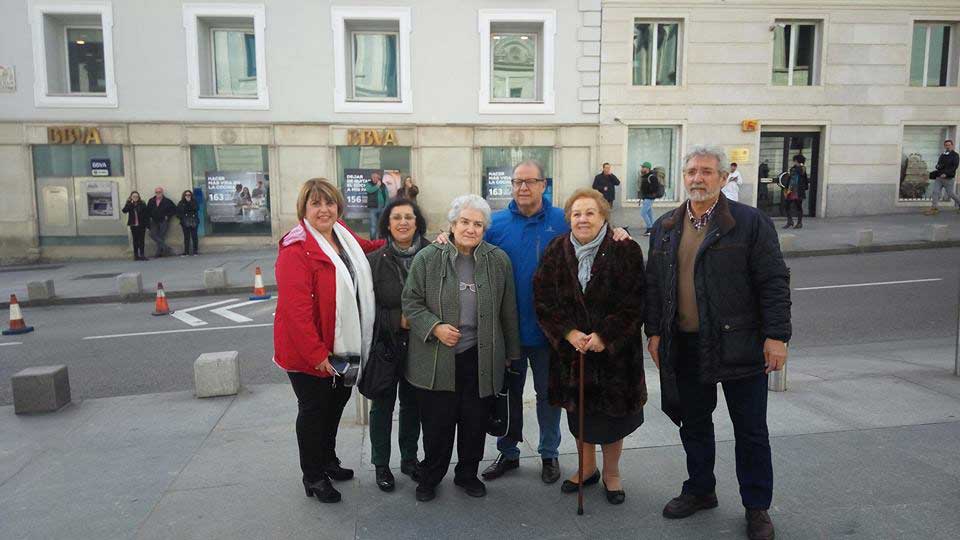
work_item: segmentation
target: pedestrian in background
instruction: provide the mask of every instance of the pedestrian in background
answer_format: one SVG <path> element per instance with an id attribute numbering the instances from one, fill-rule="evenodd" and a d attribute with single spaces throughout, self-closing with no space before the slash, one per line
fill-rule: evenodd
<path id="1" fill-rule="evenodd" d="M 721 191 L 730 201 L 738 202 L 740 187 L 742 180 L 741 172 L 739 172 L 737 163 L 730 163 L 730 172 L 727 178 L 727 181 Z"/>
<path id="2" fill-rule="evenodd" d="M 337 454 L 336 439 L 343 410 L 352 392 L 336 366 L 345 366 L 355 359 L 364 361 L 371 345 L 375 316 L 375 304 L 371 271 L 365 253 L 374 251 L 383 245 L 383 241 L 369 241 L 358 237 L 340 221 L 345 207 L 345 201 L 340 191 L 326 179 L 314 177 L 301 186 L 297 201 L 298 224 L 281 238 L 276 265 L 278 296 L 274 326 L 274 362 L 287 372 L 298 401 L 296 429 L 303 485 L 306 494 L 326 503 L 340 502 L 341 494 L 332 485 L 331 480 L 344 481 L 354 478 L 353 470 L 342 467 Z"/>
<path id="3" fill-rule="evenodd" d="M 654 223 L 653 206 L 655 199 L 659 197 L 661 192 L 661 185 L 657 174 L 652 171 L 652 164 L 648 161 L 641 163 L 639 195 L 641 200 L 641 216 L 644 221 L 646 229 L 643 236 L 649 236 L 652 227 Z"/>
<path id="4" fill-rule="evenodd" d="M 146 204 L 141 199 L 139 192 L 132 190 L 121 212 L 128 214 L 127 224 L 130 229 L 134 254 L 134 260 L 139 261 L 143 261 L 147 260 L 144 253 L 145 247 L 145 233 L 149 221 Z"/>
<path id="5" fill-rule="evenodd" d="M 183 235 L 183 252 L 181 256 L 194 255 L 198 255 L 198 227 L 199 223 L 198 212 L 198 206 L 196 202 L 193 198 L 193 192 L 188 189 L 183 192 L 180 200 L 177 206 L 177 212 Z"/>
<path id="6" fill-rule="evenodd" d="M 612 208 L 615 198 L 615 186 L 620 186 L 620 181 L 612 172 L 612 168 L 610 163 L 603 163 L 601 173 L 595 176 L 593 181 L 592 188 L 600 192 Z"/>
<path id="7" fill-rule="evenodd" d="M 163 256 L 173 255 L 174 251 L 166 242 L 166 237 L 168 232 L 170 219 L 177 213 L 177 207 L 169 198 L 165 197 L 163 187 L 155 187 L 154 196 L 147 203 L 147 214 L 149 218 L 149 226 L 150 236 L 156 246 L 156 252 L 155 257 L 159 258 Z"/>
<path id="8" fill-rule="evenodd" d="M 790 228 L 801 229 L 803 216 L 803 203 L 809 183 L 809 178 L 805 166 L 805 157 L 801 154 L 797 154 L 793 160 L 793 165 L 788 174 L 788 186 L 784 194 L 787 222 L 783 228 Z M 797 219 L 796 225 L 794 226 L 793 216 L 795 212 Z"/>
<path id="9" fill-rule="evenodd" d="M 419 194 L 419 188 L 414 182 L 411 176 L 404 177 L 402 185 L 397 194 L 397 198 L 402 199 L 406 199 L 415 203 Z"/>
<path id="10" fill-rule="evenodd" d="M 944 152 L 938 157 L 938 161 L 934 171 L 931 172 L 929 176 L 932 181 L 933 191 L 932 206 L 923 212 L 926 215 L 935 215 L 939 212 L 938 205 L 942 191 L 957 204 L 958 210 L 960 212 L 960 198 L 955 191 L 955 180 L 956 172 L 960 163 L 960 156 L 954 149 L 954 142 L 948 139 L 944 141 Z"/>
<path id="11" fill-rule="evenodd" d="M 379 172 L 372 172 L 370 181 L 366 183 L 367 203 L 369 226 L 369 236 L 371 240 L 377 239 L 378 232 L 378 228 L 380 217 L 389 199 L 388 191 L 382 180 L 382 174 Z"/>
<path id="12" fill-rule="evenodd" d="M 397 198 L 385 207 L 379 225 L 379 234 L 388 243 L 367 256 L 371 267 L 376 302 L 378 335 L 373 338 L 393 345 L 405 365 L 410 325 L 402 314 L 402 293 L 413 259 L 418 252 L 430 243 L 425 237 L 427 224 L 418 207 L 407 199 Z M 399 396 L 398 442 L 401 456 L 400 471 L 414 479 L 418 464 L 418 443 L 420 435 L 420 419 L 415 389 L 402 375 L 384 395 L 374 398 L 369 413 L 369 433 L 371 448 L 371 461 L 375 468 L 375 482 L 382 491 L 392 491 L 395 486 L 395 479 L 390 469 L 391 439 L 395 405 Z"/>

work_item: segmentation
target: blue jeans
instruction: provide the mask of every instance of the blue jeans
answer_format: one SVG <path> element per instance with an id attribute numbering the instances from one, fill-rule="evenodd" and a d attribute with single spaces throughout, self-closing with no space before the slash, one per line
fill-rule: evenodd
<path id="1" fill-rule="evenodd" d="M 548 345 L 539 347 L 523 347 L 524 358 L 512 362 L 512 368 L 520 373 L 520 376 L 515 376 L 511 378 L 513 389 L 522 396 L 527 370 L 528 361 L 533 372 L 534 386 L 536 394 L 536 408 L 539 427 L 539 439 L 538 452 L 543 459 L 558 458 L 558 450 L 561 438 L 560 431 L 561 408 L 550 406 L 548 400 L 548 375 L 550 360 L 550 349 Z M 498 438 L 497 445 L 498 450 L 508 459 L 512 460 L 519 459 L 520 453 L 517 441 L 506 437 Z"/>
<path id="2" fill-rule="evenodd" d="M 644 221 L 646 228 L 648 229 L 652 228 L 655 222 L 653 211 L 653 205 L 654 199 L 642 199 L 641 206 L 641 215 Z"/>
<path id="3" fill-rule="evenodd" d="M 380 217 L 382 213 L 383 208 L 368 208 L 368 214 L 370 222 L 369 227 L 369 238 L 373 240 L 378 238 L 378 228 Z"/>

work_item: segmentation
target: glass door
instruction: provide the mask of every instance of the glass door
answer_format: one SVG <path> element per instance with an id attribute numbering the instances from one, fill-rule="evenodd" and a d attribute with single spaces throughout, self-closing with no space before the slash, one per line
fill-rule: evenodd
<path id="1" fill-rule="evenodd" d="M 789 173 L 795 158 L 799 157 L 806 168 L 809 184 L 803 203 L 803 215 L 812 217 L 816 215 L 816 203 L 818 194 L 819 154 L 820 134 L 816 132 L 799 132 L 795 133 L 777 132 L 761 133 L 760 152 L 760 163 L 758 173 L 759 182 L 757 201 L 757 207 L 772 217 L 780 217 L 785 216 L 783 193 L 789 184 Z"/>

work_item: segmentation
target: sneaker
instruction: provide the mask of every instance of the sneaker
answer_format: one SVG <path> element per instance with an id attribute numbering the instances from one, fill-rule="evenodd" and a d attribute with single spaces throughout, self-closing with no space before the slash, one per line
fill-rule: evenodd
<path id="1" fill-rule="evenodd" d="M 667 503 L 663 510 L 663 516 L 670 519 L 680 519 L 688 517 L 694 514 L 700 510 L 716 508 L 719 504 L 715 493 L 703 496 L 694 495 L 689 493 L 682 493 Z"/>
<path id="2" fill-rule="evenodd" d="M 471 478 L 463 479 L 454 478 L 454 484 L 463 489 L 469 496 L 477 498 L 486 496 L 486 491 L 485 486 L 482 481 L 475 477 Z"/>
<path id="3" fill-rule="evenodd" d="M 492 480 L 500 477 L 508 471 L 519 468 L 519 459 L 508 459 L 501 453 L 492 464 L 485 469 L 482 473 L 482 477 L 486 480 Z"/>
<path id="4" fill-rule="evenodd" d="M 745 518 L 747 522 L 747 536 L 749 540 L 773 540 L 775 537 L 775 531 L 771 520 L 766 510 L 756 510 L 746 509 L 745 514 Z"/>

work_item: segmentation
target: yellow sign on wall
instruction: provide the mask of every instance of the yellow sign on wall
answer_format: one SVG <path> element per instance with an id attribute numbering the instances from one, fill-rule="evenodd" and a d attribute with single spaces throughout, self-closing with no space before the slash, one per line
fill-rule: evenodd
<path id="1" fill-rule="evenodd" d="M 750 153 L 749 148 L 735 148 L 730 151 L 729 156 L 731 161 L 740 164 L 749 162 L 750 157 Z"/>
<path id="2" fill-rule="evenodd" d="M 48 135 L 48 143 L 53 144 L 102 144 L 101 137 L 98 128 L 94 127 L 85 128 L 74 126 L 66 126 L 62 127 L 48 127 L 47 131 Z"/>
<path id="3" fill-rule="evenodd" d="M 743 132 L 752 132 L 756 131 L 759 127 L 759 121 L 754 119 L 750 119 L 741 121 L 741 128 Z"/>
<path id="4" fill-rule="evenodd" d="M 347 144 L 354 146 L 397 146 L 397 139 L 395 131 L 391 129 L 378 130 L 372 129 L 352 129 L 347 131 Z"/>

